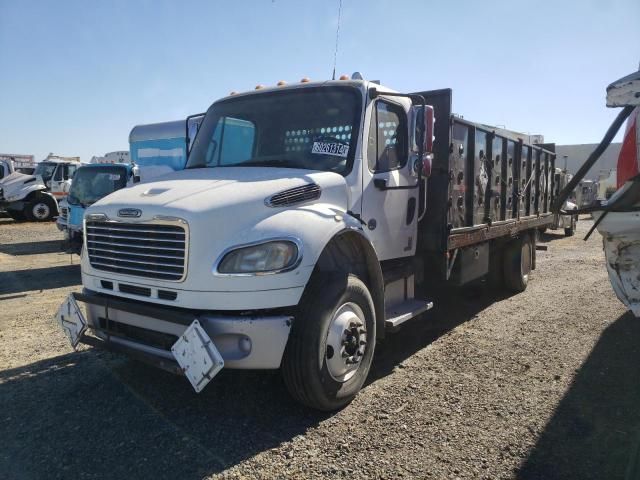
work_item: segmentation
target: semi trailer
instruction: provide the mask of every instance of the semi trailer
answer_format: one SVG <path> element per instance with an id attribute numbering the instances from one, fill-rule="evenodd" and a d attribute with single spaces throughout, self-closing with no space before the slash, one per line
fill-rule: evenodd
<path id="1" fill-rule="evenodd" d="M 81 343 L 117 350 L 188 378 L 199 393 L 220 369 L 281 369 L 289 393 L 303 404 L 323 411 L 344 407 L 364 385 L 378 342 L 413 318 L 428 320 L 433 288 L 490 279 L 494 286 L 518 292 L 525 290 L 536 261 L 536 232 L 553 221 L 550 210 L 554 189 L 555 156 L 552 145 L 530 145 L 521 137 L 452 115 L 451 89 L 401 93 L 371 81 L 343 78 L 333 81 L 295 83 L 230 95 L 215 102 L 206 113 L 187 160 L 186 168 L 150 183 L 120 190 L 88 207 L 84 220 L 85 248 L 81 257 L 83 291 L 71 293 L 55 316 L 74 347 Z"/>

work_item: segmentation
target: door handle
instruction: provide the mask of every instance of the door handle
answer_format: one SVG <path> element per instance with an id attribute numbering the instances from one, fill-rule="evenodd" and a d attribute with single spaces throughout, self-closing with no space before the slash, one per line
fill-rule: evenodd
<path id="1" fill-rule="evenodd" d="M 374 178 L 373 182 L 375 187 L 381 190 L 386 190 L 387 188 L 387 183 L 386 179 L 376 178 Z"/>
<path id="2" fill-rule="evenodd" d="M 410 190 L 418 188 L 420 183 L 418 180 L 414 185 L 398 186 L 388 186 L 386 179 L 378 178 L 373 179 L 374 186 L 378 189 L 383 191 L 392 190 Z"/>

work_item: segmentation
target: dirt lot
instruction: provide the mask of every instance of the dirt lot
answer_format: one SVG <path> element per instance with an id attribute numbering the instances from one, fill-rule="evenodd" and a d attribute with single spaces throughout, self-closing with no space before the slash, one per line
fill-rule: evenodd
<path id="1" fill-rule="evenodd" d="M 193 393 L 187 381 L 116 355 L 85 348 L 74 354 L 51 317 L 67 293 L 78 288 L 81 278 L 77 259 L 58 252 L 60 235 L 53 224 L 18 224 L 0 218 L 0 478 L 197 478 L 215 476 L 238 478 L 307 478 L 322 477 L 375 478 L 624 478 L 638 440 L 640 385 L 640 326 L 615 298 L 606 276 L 599 234 L 584 243 L 582 239 L 591 222 L 581 221 L 575 238 L 550 233 L 542 240 L 550 249 L 538 253 L 538 266 L 525 293 L 504 299 L 479 288 L 462 290 L 435 300 L 437 307 L 423 319 L 416 320 L 380 345 L 368 385 L 349 407 L 333 415 L 319 415 L 291 402 L 277 373 L 223 372 L 200 395 Z"/>

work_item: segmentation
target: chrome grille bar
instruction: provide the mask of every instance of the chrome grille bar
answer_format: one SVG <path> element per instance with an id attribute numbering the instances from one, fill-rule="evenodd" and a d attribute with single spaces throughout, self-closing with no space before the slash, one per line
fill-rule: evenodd
<path id="1" fill-rule="evenodd" d="M 90 264 L 97 269 L 127 275 L 173 281 L 183 281 L 186 271 L 188 235 L 185 224 L 151 222 L 137 223 L 102 221 L 86 221 L 86 247 Z"/>

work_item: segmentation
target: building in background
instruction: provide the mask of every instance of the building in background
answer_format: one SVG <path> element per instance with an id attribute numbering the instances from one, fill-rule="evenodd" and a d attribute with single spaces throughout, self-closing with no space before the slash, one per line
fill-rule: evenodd
<path id="1" fill-rule="evenodd" d="M 561 145 L 556 145 L 556 166 L 564 169 L 565 156 L 566 154 L 567 171 L 574 175 L 593 151 L 594 151 L 598 144 L 595 143 L 591 144 Z M 611 143 L 609 146 L 585 176 L 585 179 L 597 180 L 603 177 L 609 177 L 610 171 L 616 169 L 618 157 L 621 147 L 621 143 Z"/>

